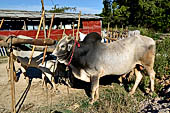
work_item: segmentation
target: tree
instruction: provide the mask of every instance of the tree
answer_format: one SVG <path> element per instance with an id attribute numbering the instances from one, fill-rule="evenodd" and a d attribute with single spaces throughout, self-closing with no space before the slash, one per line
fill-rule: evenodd
<path id="1" fill-rule="evenodd" d="M 112 0 L 114 1 L 108 0 L 103 0 L 103 4 L 104 6 L 102 14 L 105 20 L 104 20 L 103 24 L 108 24 L 106 23 L 110 22 L 114 25 L 130 25 L 138 27 L 139 26 L 143 27 L 152 28 L 156 30 L 157 31 L 161 31 L 166 32 L 170 31 L 170 8 L 170 1 L 168 0 Z"/>
<path id="2" fill-rule="evenodd" d="M 57 9 L 56 5 L 50 10 L 48 10 L 48 12 L 55 13 L 64 13 L 69 10 L 72 11 L 76 11 L 76 7 L 58 7 Z"/>
<path id="3" fill-rule="evenodd" d="M 112 11 L 112 0 L 103 0 L 104 9 L 103 7 L 101 16 L 104 17 L 103 22 L 103 26 L 105 27 L 108 25 L 106 24 L 112 21 L 112 14 L 113 16 Z"/>

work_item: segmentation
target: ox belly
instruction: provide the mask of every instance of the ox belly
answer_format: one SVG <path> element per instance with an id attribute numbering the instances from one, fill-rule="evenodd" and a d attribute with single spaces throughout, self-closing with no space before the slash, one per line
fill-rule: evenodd
<path id="1" fill-rule="evenodd" d="M 86 82 L 90 82 L 90 75 L 86 73 L 84 69 L 79 69 L 75 68 L 72 64 L 71 66 L 73 74 L 76 78 Z"/>

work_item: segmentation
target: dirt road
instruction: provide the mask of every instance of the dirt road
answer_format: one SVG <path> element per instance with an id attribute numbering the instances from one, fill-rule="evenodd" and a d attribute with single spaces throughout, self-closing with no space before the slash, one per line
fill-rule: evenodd
<path id="1" fill-rule="evenodd" d="M 76 93 L 80 93 L 84 95 L 84 91 L 79 89 L 75 89 L 69 88 L 69 94 L 68 93 L 67 87 L 62 85 L 60 86 L 59 87 L 59 88 L 61 92 L 59 93 L 54 93 L 50 90 L 46 91 L 44 90 L 41 84 L 43 84 L 42 83 L 41 79 L 33 79 L 32 84 L 27 96 L 23 105 L 23 110 L 30 109 L 35 109 L 41 106 L 44 106 L 55 105 L 60 102 L 58 101 L 65 98 L 69 95 L 72 95 Z M 6 68 L 7 62 L 2 62 L 4 63 L 0 63 L 0 113 L 6 113 L 10 111 L 11 111 L 11 96 L 10 83 L 8 82 L 8 78 Z M 21 76 L 19 82 L 15 83 L 16 98 L 16 102 L 17 102 L 27 86 L 27 83 L 23 76 Z"/>

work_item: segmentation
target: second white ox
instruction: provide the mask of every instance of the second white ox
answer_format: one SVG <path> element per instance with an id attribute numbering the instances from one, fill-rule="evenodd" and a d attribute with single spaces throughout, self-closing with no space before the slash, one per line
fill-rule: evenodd
<path id="1" fill-rule="evenodd" d="M 43 84 L 45 81 L 45 77 L 51 82 L 53 87 L 54 87 L 54 92 L 56 89 L 56 87 L 54 79 L 54 74 L 56 67 L 56 60 L 52 60 L 54 59 L 51 55 L 47 56 L 46 54 L 46 59 L 43 65 L 42 66 L 43 52 L 37 51 L 34 52 L 31 62 L 29 66 L 29 68 L 27 68 L 29 60 L 30 55 L 31 57 L 32 51 L 17 50 L 18 48 L 17 49 L 13 49 L 13 53 L 15 58 L 16 58 L 19 63 L 21 63 L 20 71 L 27 77 L 34 78 L 42 78 L 43 80 Z M 40 70 L 42 73 L 42 75 L 39 75 Z M 29 71 L 33 71 L 34 72 L 29 72 Z M 30 75 L 25 75 L 28 74 Z"/>

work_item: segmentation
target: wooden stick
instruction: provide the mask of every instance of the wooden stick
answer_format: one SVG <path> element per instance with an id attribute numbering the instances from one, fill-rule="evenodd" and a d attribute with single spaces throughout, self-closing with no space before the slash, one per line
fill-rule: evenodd
<path id="1" fill-rule="evenodd" d="M 40 22 L 38 30 L 36 36 L 36 40 L 38 38 L 41 26 L 44 16 L 45 12 L 44 10 L 42 13 Z M 29 60 L 28 65 L 29 66 L 31 62 L 35 48 L 35 44 L 32 49 L 32 53 Z"/>
<path id="2" fill-rule="evenodd" d="M 4 17 L 1 21 L 0 28 L 0 30 L 2 26 L 4 21 Z"/>
<path id="3" fill-rule="evenodd" d="M 10 70 L 11 84 L 11 92 L 12 102 L 11 106 L 12 104 L 12 112 L 15 113 L 16 113 L 15 102 L 15 85 L 14 78 L 13 67 L 14 69 L 13 64 L 13 54 L 11 51 L 10 56 Z"/>
<path id="4" fill-rule="evenodd" d="M 72 23 L 73 25 L 73 38 L 74 36 L 74 22 Z"/>
<path id="5" fill-rule="evenodd" d="M 45 23 L 45 15 L 44 13 L 43 24 L 44 36 L 46 40 L 46 36 Z M 42 13 L 45 9 L 44 8 L 44 4 L 43 0 L 41 0 L 42 8 Z"/>
<path id="6" fill-rule="evenodd" d="M 65 28 L 64 28 L 62 36 L 63 37 L 65 33 Z"/>
<path id="7" fill-rule="evenodd" d="M 50 36 L 52 28 L 53 22 L 55 15 L 54 13 L 51 19 L 51 21 L 50 28 L 48 34 L 48 38 L 49 40 Z M 49 46 L 46 45 L 44 52 L 42 63 L 43 64 L 44 64 L 45 56 L 47 51 L 47 47 Z"/>
<path id="8" fill-rule="evenodd" d="M 107 37 L 108 40 L 107 41 L 108 44 L 110 38 L 109 38 L 108 34 L 109 35 L 110 23 L 108 23 L 107 34 L 108 39 Z"/>
<path id="9" fill-rule="evenodd" d="M 80 21 L 81 11 L 80 11 L 78 19 L 78 27 L 76 36 L 76 40 L 79 41 L 79 33 Z"/>

